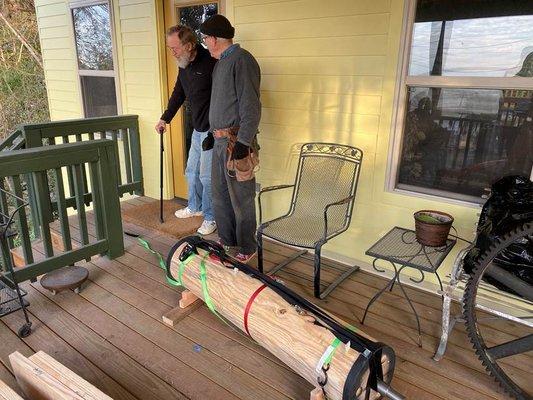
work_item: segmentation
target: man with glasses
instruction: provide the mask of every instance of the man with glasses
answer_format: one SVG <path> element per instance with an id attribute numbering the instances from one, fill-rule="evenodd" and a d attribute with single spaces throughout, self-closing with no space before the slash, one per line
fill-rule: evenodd
<path id="1" fill-rule="evenodd" d="M 170 28 L 167 32 L 167 45 L 176 59 L 179 67 L 178 77 L 166 109 L 154 129 L 161 134 L 187 98 L 192 112 L 192 124 L 194 128 L 185 173 L 188 183 L 188 207 L 176 211 L 175 216 L 179 218 L 187 218 L 195 216 L 204 216 L 204 221 L 198 229 L 199 234 L 206 235 L 216 231 L 216 224 L 213 212 L 211 196 L 211 173 L 212 151 L 202 151 L 202 142 L 207 137 L 209 129 L 209 109 L 212 79 L 212 72 L 216 61 L 205 48 L 197 43 L 196 35 L 192 29 L 183 25 L 177 25 Z"/>
<path id="2" fill-rule="evenodd" d="M 203 23 L 200 28 L 203 40 L 212 56 L 218 60 L 213 72 L 213 80 L 209 115 L 210 129 L 214 135 L 214 142 L 212 172 L 212 192 L 214 209 L 221 245 L 239 248 L 235 258 L 241 262 L 247 262 L 256 254 L 255 178 L 239 180 L 227 170 L 227 156 L 236 161 L 250 157 L 250 151 L 256 151 L 256 137 L 261 114 L 260 91 L 260 67 L 252 55 L 237 44 L 233 44 L 234 28 L 223 15 L 214 15 Z M 228 143 L 234 144 L 232 152 L 228 154 Z M 234 139 L 230 142 L 230 135 Z"/>

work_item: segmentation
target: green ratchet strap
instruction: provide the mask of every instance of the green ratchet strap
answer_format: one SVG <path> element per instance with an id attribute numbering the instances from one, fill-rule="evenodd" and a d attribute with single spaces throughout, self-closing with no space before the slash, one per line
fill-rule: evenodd
<path id="1" fill-rule="evenodd" d="M 200 262 L 200 276 L 202 287 L 204 297 L 204 301 L 212 313 L 218 317 L 223 320 L 220 316 L 216 310 L 214 305 L 209 295 L 207 283 L 207 271 L 205 263 L 205 259 L 210 255 L 206 254 Z"/>
<path id="2" fill-rule="evenodd" d="M 329 347 L 331 350 L 326 358 L 324 362 L 324 365 L 329 365 L 331 362 L 337 348 L 341 342 L 341 340 L 337 338 L 335 338 Z"/>
<path id="3" fill-rule="evenodd" d="M 180 262 L 179 266 L 178 275 L 178 280 L 174 280 L 167 275 L 166 276 L 168 283 L 174 286 L 184 286 L 183 284 L 182 277 L 184 268 L 193 258 L 193 253 L 185 260 Z M 162 255 L 158 252 L 152 249 L 149 243 L 140 237 L 137 239 L 140 245 L 153 254 L 158 258 L 159 267 L 166 271 L 166 265 Z"/>
<path id="4" fill-rule="evenodd" d="M 207 278 L 207 270 L 205 262 L 209 255 L 207 252 L 200 262 L 200 276 L 205 303 L 211 312 L 214 314 L 225 323 L 228 324 L 218 313 L 208 293 Z M 184 286 L 183 281 L 183 273 L 185 268 L 194 258 L 196 254 L 192 253 L 185 261 L 180 261 L 178 271 L 178 276 L 177 281 L 167 276 L 166 277 L 168 283 L 174 286 Z M 151 245 L 145 240 L 139 237 L 138 240 L 139 244 L 158 258 L 158 263 L 161 268 L 166 271 L 166 264 L 161 254 L 151 248 Z"/>

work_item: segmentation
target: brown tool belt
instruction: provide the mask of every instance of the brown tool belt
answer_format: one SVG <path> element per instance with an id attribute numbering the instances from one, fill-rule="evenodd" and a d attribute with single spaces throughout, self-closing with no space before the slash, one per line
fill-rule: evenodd
<path id="1" fill-rule="evenodd" d="M 234 177 L 238 181 L 247 181 L 252 179 L 255 177 L 255 173 L 259 167 L 259 159 L 257 142 L 254 138 L 254 142 L 250 149 L 248 156 L 240 160 L 233 159 L 233 149 L 237 140 L 237 134 L 239 130 L 239 127 L 229 127 L 231 128 L 218 129 L 213 131 L 214 137 L 218 139 L 226 137 L 229 139 L 227 149 L 227 161 L 226 166 L 227 172 L 230 177 Z"/>
<path id="2" fill-rule="evenodd" d="M 226 137 L 230 138 L 236 136 L 238 132 L 239 128 L 240 127 L 228 127 L 230 128 L 217 129 L 213 131 L 213 133 L 214 137 L 218 139 Z"/>

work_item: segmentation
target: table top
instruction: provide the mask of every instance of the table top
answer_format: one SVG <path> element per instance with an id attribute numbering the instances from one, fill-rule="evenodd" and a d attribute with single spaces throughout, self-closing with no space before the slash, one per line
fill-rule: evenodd
<path id="1" fill-rule="evenodd" d="M 456 240 L 448 239 L 446 245 L 441 247 L 433 247 L 420 244 L 416 239 L 415 232 L 412 230 L 399 227 L 394 227 L 384 236 L 380 239 L 369 249 L 364 253 L 370 256 L 429 272 L 436 272 L 442 262 L 456 243 Z"/>

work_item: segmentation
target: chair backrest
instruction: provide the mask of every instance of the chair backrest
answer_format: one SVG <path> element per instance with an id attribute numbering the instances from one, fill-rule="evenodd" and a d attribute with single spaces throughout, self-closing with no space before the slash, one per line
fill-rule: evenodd
<path id="1" fill-rule="evenodd" d="M 360 149 L 351 146 L 328 143 L 305 143 L 301 147 L 297 172 L 291 205 L 290 214 L 296 213 L 310 217 L 324 218 L 324 207 L 328 204 L 342 200 L 356 193 L 363 153 Z M 340 206 L 332 207 L 328 214 L 328 225 L 335 229 L 341 229 L 349 224 L 354 204 L 354 200 Z"/>

